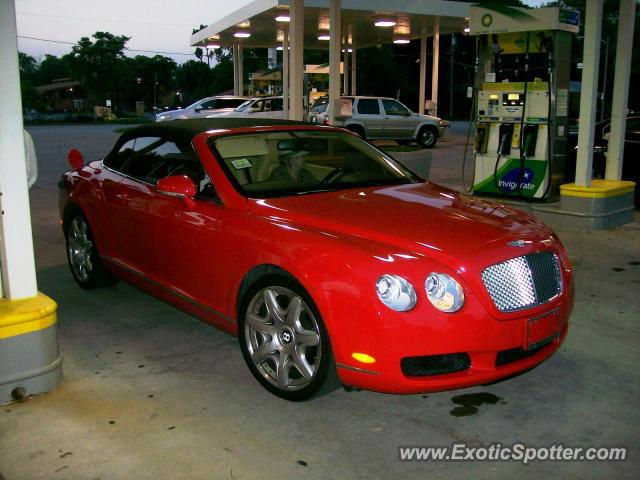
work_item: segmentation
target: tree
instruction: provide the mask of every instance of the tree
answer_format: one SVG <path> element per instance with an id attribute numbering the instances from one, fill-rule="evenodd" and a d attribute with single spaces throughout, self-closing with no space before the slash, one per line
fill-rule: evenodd
<path id="1" fill-rule="evenodd" d="M 197 47 L 194 52 L 194 54 L 198 60 L 202 63 L 204 63 L 203 60 L 203 55 L 204 57 L 203 50 L 203 49 L 199 47 Z"/>
<path id="2" fill-rule="evenodd" d="M 21 78 L 27 78 L 32 79 L 37 71 L 37 64 L 36 59 L 22 52 L 19 52 L 19 69 Z"/>
<path id="3" fill-rule="evenodd" d="M 182 92 L 182 97 L 185 103 L 204 97 L 212 95 L 215 93 L 212 88 L 214 75 L 212 70 L 205 64 L 201 62 L 193 60 L 189 60 L 177 68 L 175 76 L 177 88 Z"/>
<path id="4" fill-rule="evenodd" d="M 37 63 L 34 58 L 22 52 L 19 52 L 19 68 L 21 84 L 21 93 L 23 108 L 29 109 L 38 107 L 38 99 L 34 84 L 35 78 L 37 71 Z"/>
<path id="5" fill-rule="evenodd" d="M 92 35 L 94 42 L 87 37 L 83 37 L 72 47 L 72 51 L 63 58 L 67 60 L 71 66 L 75 77 L 82 82 L 85 90 L 95 95 L 100 103 L 108 99 L 118 100 L 119 94 L 125 87 L 124 69 L 125 65 L 123 52 L 129 37 L 114 35 L 108 32 L 97 32 Z M 114 106 L 118 105 L 114 101 Z"/>
<path id="6" fill-rule="evenodd" d="M 126 58 L 127 70 L 126 68 L 127 89 L 125 97 L 131 99 L 144 101 L 147 107 L 156 106 L 156 104 L 163 95 L 175 89 L 175 82 L 174 75 L 177 65 L 175 61 L 168 57 L 157 55 L 153 57 L 142 56 L 140 55 L 133 58 Z"/>
<path id="7" fill-rule="evenodd" d="M 69 58 L 59 58 L 55 56 L 47 54 L 44 59 L 38 66 L 34 81 L 35 85 L 44 85 L 52 82 L 53 80 L 72 77 L 73 75 L 68 59 Z"/>
<path id="8" fill-rule="evenodd" d="M 194 54 L 199 61 L 202 62 L 205 55 L 203 50 L 201 47 L 197 47 L 194 51 Z M 192 35 L 202 30 L 207 27 L 206 25 L 202 24 L 197 28 L 193 28 L 192 31 Z M 208 66 L 210 66 L 210 62 L 211 56 L 209 50 L 206 55 L 207 56 L 207 60 Z"/>

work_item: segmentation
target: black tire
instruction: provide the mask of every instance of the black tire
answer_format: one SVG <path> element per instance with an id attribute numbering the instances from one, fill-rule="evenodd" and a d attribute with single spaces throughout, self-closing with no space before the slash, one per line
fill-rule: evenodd
<path id="1" fill-rule="evenodd" d="M 438 138 L 438 132 L 436 128 L 431 126 L 423 126 L 419 131 L 416 140 L 418 144 L 421 148 L 432 148 L 436 145 Z"/>
<path id="2" fill-rule="evenodd" d="M 328 334 L 318 310 L 310 296 L 301 284 L 292 278 L 282 275 L 270 275 L 259 280 L 249 288 L 240 304 L 238 326 L 238 335 L 240 346 L 244 359 L 252 374 L 265 389 L 277 396 L 290 401 L 302 401 L 325 393 L 339 387 Z M 276 302 L 279 309 L 276 321 L 267 304 L 267 297 Z M 317 334 L 317 345 L 305 345 L 308 340 L 315 341 L 311 333 Z M 288 365 L 285 374 L 281 375 L 280 366 Z M 303 355 L 298 354 L 302 345 L 304 348 Z M 309 379 L 303 375 L 303 369 L 307 372 Z M 300 364 L 309 368 L 299 368 Z M 297 311 L 290 311 L 291 307 Z"/>
<path id="3" fill-rule="evenodd" d="M 66 215 L 64 225 L 64 231 L 68 264 L 73 277 L 80 287 L 87 290 L 115 285 L 119 280 L 111 273 L 105 270 L 98 252 L 93 234 L 86 218 L 82 212 L 75 210 Z"/>
<path id="4" fill-rule="evenodd" d="M 362 138 L 366 140 L 366 135 L 365 131 L 361 126 L 357 125 L 350 125 L 346 127 L 346 129 L 358 135 Z"/>

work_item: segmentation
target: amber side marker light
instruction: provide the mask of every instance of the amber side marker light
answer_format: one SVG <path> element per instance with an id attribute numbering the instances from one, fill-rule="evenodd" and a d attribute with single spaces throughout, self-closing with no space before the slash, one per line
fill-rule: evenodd
<path id="1" fill-rule="evenodd" d="M 364 353 L 361 353 L 355 352 L 353 353 L 352 354 L 352 358 L 362 363 L 369 364 L 375 363 L 376 362 L 375 358 L 371 356 Z"/>

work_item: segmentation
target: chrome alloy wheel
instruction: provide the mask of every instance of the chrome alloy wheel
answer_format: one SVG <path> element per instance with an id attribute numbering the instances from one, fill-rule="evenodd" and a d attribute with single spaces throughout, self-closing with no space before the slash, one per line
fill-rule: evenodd
<path id="1" fill-rule="evenodd" d="M 81 282 L 89 282 L 94 267 L 92 257 L 94 249 L 94 245 L 89 233 L 89 228 L 85 219 L 81 216 L 75 216 L 69 226 L 67 237 L 67 246 L 70 263 L 74 273 Z"/>
<path id="2" fill-rule="evenodd" d="M 269 286 L 258 291 L 250 301 L 244 323 L 244 333 L 249 356 L 260 375 L 277 388 L 288 391 L 300 390 L 310 384 L 318 372 L 322 356 L 320 331 L 317 320 L 303 299 L 294 292 L 282 286 Z"/>

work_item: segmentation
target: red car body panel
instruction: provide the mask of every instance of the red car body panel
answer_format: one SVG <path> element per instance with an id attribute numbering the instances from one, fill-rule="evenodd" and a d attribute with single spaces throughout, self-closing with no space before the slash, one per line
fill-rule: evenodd
<path id="1" fill-rule="evenodd" d="M 232 334 L 237 334 L 238 299 L 243 280 L 256 266 L 276 266 L 289 272 L 307 289 L 320 312 L 328 331 L 340 379 L 347 385 L 383 392 L 406 393 L 438 391 L 486 383 L 529 369 L 554 353 L 566 337 L 568 320 L 573 304 L 573 281 L 567 256 L 558 238 L 534 217 L 504 206 L 476 199 L 427 182 L 389 187 L 369 187 L 261 200 L 245 198 L 234 188 L 208 144 L 213 136 L 272 130 L 333 129 L 329 127 L 281 126 L 211 131 L 194 136 L 192 143 L 221 201 L 199 201 L 190 209 L 182 200 L 159 194 L 154 186 L 128 179 L 94 162 L 80 170 L 65 173 L 60 205 L 62 214 L 73 204 L 85 213 L 106 266 L 127 281 Z M 486 267 L 510 258 L 542 251 L 554 252 L 561 260 L 564 292 L 545 304 L 522 311 L 506 313 L 497 310 L 482 282 L 481 273 Z M 470 369 L 456 373 L 417 377 L 403 375 L 401 360 L 406 357 L 455 353 L 466 352 L 472 360 Z M 457 313 L 444 313 L 433 307 L 426 297 L 423 283 L 430 272 L 443 272 L 456 278 L 464 289 L 465 304 Z M 378 276 L 387 273 L 403 276 L 413 284 L 419 297 L 416 306 L 408 312 L 394 312 L 379 301 L 374 288 Z M 553 340 L 534 354 L 503 366 L 495 366 L 498 352 L 532 344 L 531 335 L 544 335 L 557 331 Z M 351 355 L 357 351 L 375 358 L 375 363 L 363 364 Z M 530 320 L 540 318 L 541 332 L 532 333 Z M 507 244 L 514 240 L 526 240 L 519 248 Z"/>

